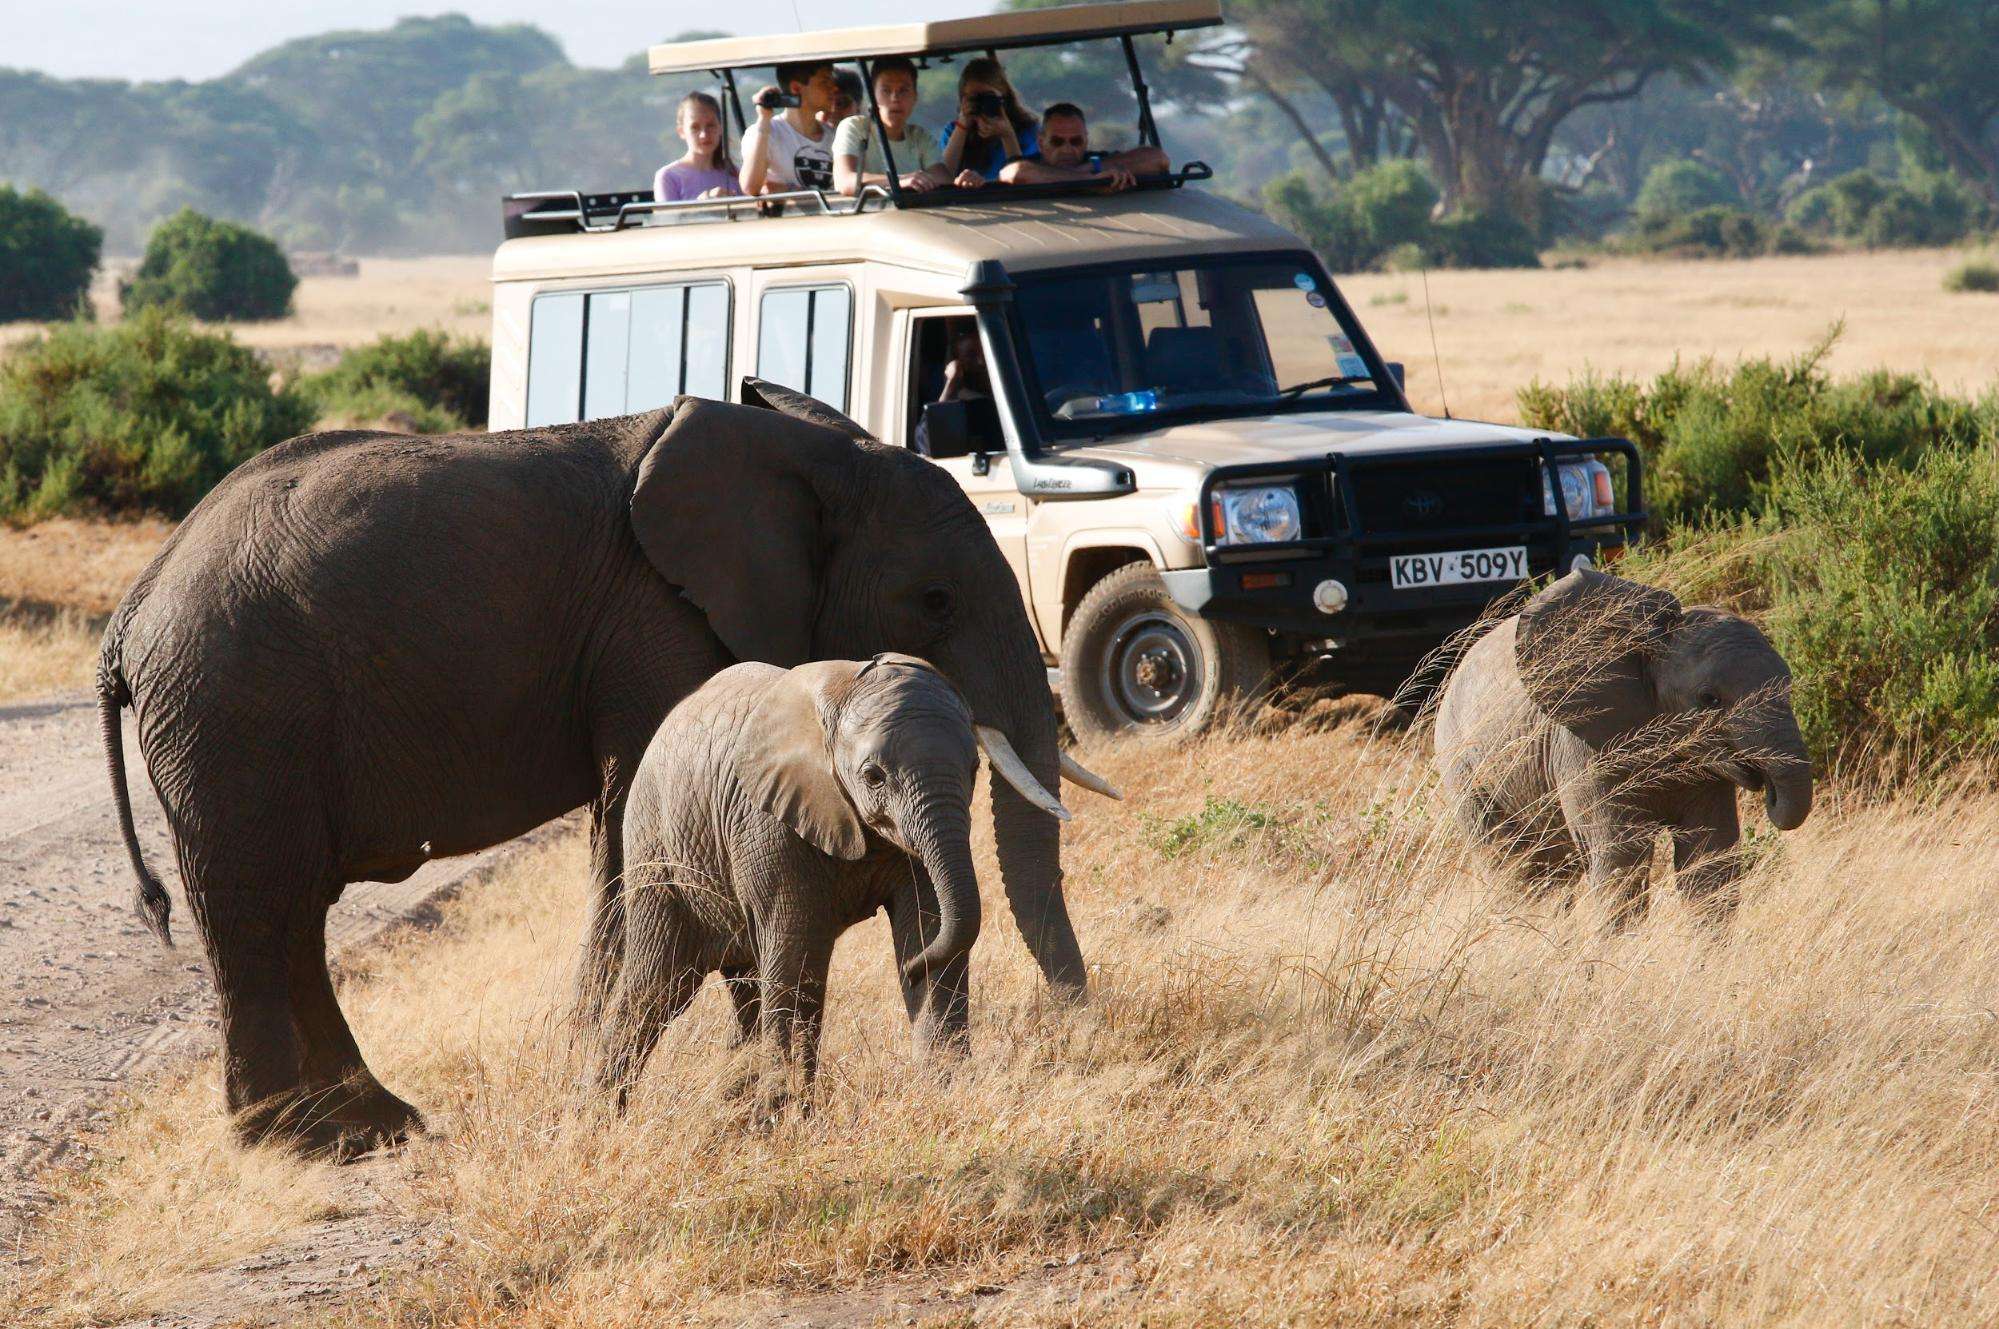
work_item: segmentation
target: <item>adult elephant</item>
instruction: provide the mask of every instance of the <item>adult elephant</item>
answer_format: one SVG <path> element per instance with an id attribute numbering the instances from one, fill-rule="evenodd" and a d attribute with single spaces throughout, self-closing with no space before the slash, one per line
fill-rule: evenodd
<path id="1" fill-rule="evenodd" d="M 219 992 L 227 1102 L 244 1140 L 280 1139 L 310 1148 L 376 1145 L 421 1128 L 421 1117 L 368 1071 L 336 1001 L 323 954 L 325 913 L 350 881 L 403 879 L 427 860 L 493 846 L 584 803 L 591 807 L 593 911 L 583 971 L 611 975 L 620 946 L 621 819 L 629 780 L 670 706 L 727 665 L 908 652 L 931 660 L 956 683 L 978 722 L 1005 735 L 1034 781 L 1052 790 L 1064 765 L 1043 664 L 1011 572 L 976 510 L 945 473 L 805 397 L 746 379 L 745 397 L 773 410 L 688 399 L 647 414 L 539 430 L 429 437 L 334 431 L 290 440 L 241 465 L 198 505 L 127 594 L 104 635 L 97 685 L 109 766 L 144 916 L 165 939 L 168 898 L 141 858 L 131 823 L 117 710 L 129 702 Z M 996 840 L 1007 900 L 1049 983 L 1080 994 L 1086 973 L 1063 897 L 1057 822 L 1004 780 L 992 782 Z M 967 977 L 964 958 L 904 991 L 913 1018 L 963 1024 Z"/>

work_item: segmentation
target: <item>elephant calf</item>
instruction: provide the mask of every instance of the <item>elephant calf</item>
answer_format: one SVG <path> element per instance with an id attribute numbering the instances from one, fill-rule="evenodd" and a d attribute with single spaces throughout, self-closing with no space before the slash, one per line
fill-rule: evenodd
<path id="1" fill-rule="evenodd" d="M 964 961 L 980 929 L 980 898 L 969 845 L 969 806 L 981 746 L 999 774 L 1039 807 L 1066 820 L 1068 811 L 1032 776 L 999 732 L 978 725 L 954 686 L 923 660 L 889 653 L 865 662 L 821 661 L 789 669 L 748 662 L 723 670 L 671 712 L 654 736 L 635 775 L 625 816 L 622 946 L 615 973 L 596 976 L 609 992 L 596 1067 L 599 1084 L 623 1097 L 665 1025 L 685 1009 L 710 971 L 723 974 L 735 1006 L 740 1041 L 759 1035 L 784 1074 L 766 1108 L 812 1077 L 826 977 L 837 936 L 887 906 L 910 1014 L 922 1037 L 961 1043 L 968 994 Z"/>
<path id="2" fill-rule="evenodd" d="M 1621 923 L 1644 912 L 1653 842 L 1661 828 L 1671 833 L 1679 887 L 1719 919 L 1732 911 L 1741 867 L 1735 789 L 1762 793 L 1772 824 L 1789 831 L 1806 820 L 1814 794 L 1809 760 L 1790 704 L 1790 674 L 1783 659 L 1754 624 L 1708 606 L 1687 608 L 1665 591 L 1591 569 L 1562 577 L 1476 643 L 1453 672 L 1441 695 L 1435 729 L 1436 763 L 1467 830 L 1542 885 L 1571 880 L 1580 865 L 1591 889 L 1606 893 Z"/>

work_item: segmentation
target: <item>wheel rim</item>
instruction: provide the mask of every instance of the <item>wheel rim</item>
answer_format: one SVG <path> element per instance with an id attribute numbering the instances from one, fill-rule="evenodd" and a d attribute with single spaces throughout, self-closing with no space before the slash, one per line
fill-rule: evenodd
<path id="1" fill-rule="evenodd" d="M 1111 634 L 1101 670 L 1102 691 L 1121 720 L 1134 725 L 1166 725 L 1178 720 L 1199 695 L 1202 682 L 1199 653 L 1188 633 L 1172 617 L 1157 611 L 1142 611 L 1121 621 Z"/>

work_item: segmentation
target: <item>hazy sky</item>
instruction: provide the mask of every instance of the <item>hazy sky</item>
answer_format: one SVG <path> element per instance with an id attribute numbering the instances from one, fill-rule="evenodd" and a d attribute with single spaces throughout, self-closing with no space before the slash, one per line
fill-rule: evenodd
<path id="1" fill-rule="evenodd" d="M 961 16 L 991 9 L 990 0 L 849 0 L 837 6 L 790 0 L 734 0 L 703 6 L 680 0 L 441 0 L 130 0 L 0 0 L 0 67 L 32 68 L 63 77 L 108 77 L 141 80 L 210 78 L 225 73 L 252 55 L 289 38 L 340 28 L 381 28 L 403 15 L 460 12 L 482 23 L 532 22 L 556 37 L 577 65 L 608 66 L 675 32 L 699 28 L 749 35 L 796 30 L 800 27 L 819 28 Z"/>

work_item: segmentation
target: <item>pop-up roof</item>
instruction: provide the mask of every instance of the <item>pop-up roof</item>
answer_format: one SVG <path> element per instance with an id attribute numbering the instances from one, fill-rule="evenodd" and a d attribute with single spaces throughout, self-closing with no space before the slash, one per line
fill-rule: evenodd
<path id="1" fill-rule="evenodd" d="M 961 52 L 1011 49 L 1211 27 L 1222 23 L 1220 0 L 1120 0 L 1116 2 L 1011 11 L 959 19 L 742 38 L 725 38 L 655 45 L 648 52 L 652 74 L 728 71 L 803 61 L 848 61 L 892 55 L 913 57 L 953 55 Z"/>

